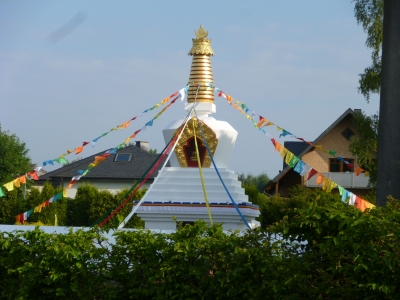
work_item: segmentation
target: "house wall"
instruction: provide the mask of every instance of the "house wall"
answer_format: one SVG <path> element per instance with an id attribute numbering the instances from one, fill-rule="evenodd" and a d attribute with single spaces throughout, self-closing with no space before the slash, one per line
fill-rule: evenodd
<path id="1" fill-rule="evenodd" d="M 349 141 L 341 134 L 348 126 L 355 134 L 357 137 L 357 132 L 355 127 L 352 123 L 352 116 L 348 115 L 325 135 L 316 145 L 321 145 L 324 150 L 333 150 L 337 152 L 337 155 L 343 158 L 354 158 L 354 169 L 358 166 L 356 159 L 349 150 Z M 320 173 L 329 172 L 329 159 L 334 157 L 327 153 L 319 149 L 315 149 L 304 155 L 303 154 L 302 160 Z M 301 177 L 292 169 L 279 181 L 278 190 L 279 194 L 284 197 L 288 197 L 288 189 L 299 183 L 305 187 L 308 174 L 302 177 Z M 368 193 L 369 189 L 356 189 L 346 188 L 350 191 L 360 196 L 364 196 Z M 338 192 L 338 190 L 334 188 L 333 193 Z"/>
<path id="2" fill-rule="evenodd" d="M 351 123 L 352 117 L 348 115 L 325 135 L 317 144 L 322 146 L 326 150 L 333 150 L 337 151 L 337 154 L 343 158 L 355 158 L 349 150 L 349 141 L 341 133 L 348 127 L 357 135 L 355 126 Z M 329 159 L 334 157 L 318 149 L 315 149 L 310 152 L 306 154 L 302 157 L 302 160 L 309 165 L 319 172 L 329 172 Z M 355 162 L 355 167 L 359 166 Z"/>

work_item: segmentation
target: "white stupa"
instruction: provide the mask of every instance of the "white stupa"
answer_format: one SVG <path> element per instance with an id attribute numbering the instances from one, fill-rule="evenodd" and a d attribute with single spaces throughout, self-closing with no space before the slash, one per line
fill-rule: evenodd
<path id="1" fill-rule="evenodd" d="M 145 227 L 149 229 L 168 230 L 175 230 L 177 221 L 189 223 L 202 219 L 209 223 L 210 221 L 200 178 L 194 138 L 194 132 L 196 136 L 205 185 L 213 223 L 223 223 L 224 230 L 245 230 L 247 227 L 231 200 L 222 184 L 207 152 L 196 117 L 192 117 L 188 122 L 170 158 L 170 166 L 163 169 L 147 192 L 140 207 L 136 208 L 136 212 L 145 222 Z M 208 32 L 201 27 L 196 33 L 197 38 L 193 39 L 193 46 L 189 53 L 193 57 L 189 81 L 188 95 L 185 110 L 189 112 L 194 104 L 208 145 L 210 149 L 217 168 L 230 194 L 244 217 L 251 227 L 259 225 L 255 219 L 260 214 L 257 206 L 248 201 L 237 175 L 227 168 L 238 133 L 229 123 L 217 120 L 209 116 L 217 111 L 214 102 L 214 90 L 209 84 L 213 84 L 213 79 L 210 56 L 215 54 L 211 48 L 211 40 L 207 39 Z M 163 130 L 164 139 L 167 144 L 183 123 L 184 119 L 174 121 Z"/>

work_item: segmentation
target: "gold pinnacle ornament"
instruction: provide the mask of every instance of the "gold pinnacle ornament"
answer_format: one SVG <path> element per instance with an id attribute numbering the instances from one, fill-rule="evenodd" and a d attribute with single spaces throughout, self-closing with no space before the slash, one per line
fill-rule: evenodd
<path id="1" fill-rule="evenodd" d="M 199 29 L 195 34 L 197 38 L 192 39 L 193 45 L 191 49 L 188 54 L 189 55 L 193 56 L 190 74 L 189 81 L 190 86 L 188 92 L 188 102 L 191 103 L 195 102 L 197 87 L 196 83 L 201 85 L 200 89 L 198 90 L 196 102 L 214 102 L 214 88 L 209 87 L 208 83 L 214 84 L 213 79 L 211 64 L 210 60 L 210 56 L 214 56 L 214 53 L 211 47 L 211 40 L 206 38 L 208 34 L 208 31 L 205 31 L 202 24 Z"/>

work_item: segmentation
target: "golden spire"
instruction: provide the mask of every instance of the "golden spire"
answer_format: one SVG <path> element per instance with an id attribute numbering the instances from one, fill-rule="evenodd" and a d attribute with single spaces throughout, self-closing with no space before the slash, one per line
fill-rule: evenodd
<path id="1" fill-rule="evenodd" d="M 191 84 L 188 91 L 188 102 L 191 103 L 195 101 L 197 88 L 196 84 L 200 84 L 201 86 L 198 92 L 196 102 L 214 102 L 214 89 L 208 86 L 208 82 L 213 84 L 213 78 L 211 64 L 210 60 L 210 56 L 214 56 L 214 53 L 211 47 L 211 40 L 206 38 L 208 34 L 208 31 L 205 31 L 202 24 L 199 29 L 195 34 L 197 38 L 192 39 L 193 45 L 191 49 L 188 54 L 189 55 L 193 56 L 189 80 L 189 84 Z"/>

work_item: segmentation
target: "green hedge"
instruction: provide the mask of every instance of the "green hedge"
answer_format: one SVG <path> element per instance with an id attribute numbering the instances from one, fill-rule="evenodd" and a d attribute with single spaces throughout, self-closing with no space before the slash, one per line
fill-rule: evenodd
<path id="1" fill-rule="evenodd" d="M 264 230 L 225 234 L 220 225 L 209 226 L 202 221 L 180 228 L 174 234 L 158 234 L 146 230 L 130 231 L 118 231 L 114 234 L 116 241 L 111 245 L 105 240 L 103 232 L 95 230 L 71 232 L 67 234 L 46 234 L 38 228 L 31 232 L 0 233 L 0 298 L 10 299 L 245 299 L 399 299 L 400 291 L 400 211 L 398 202 L 393 200 L 384 208 L 378 208 L 365 213 L 339 201 L 328 202 L 325 198 L 317 196 L 307 208 L 294 208 L 278 222 Z"/>

